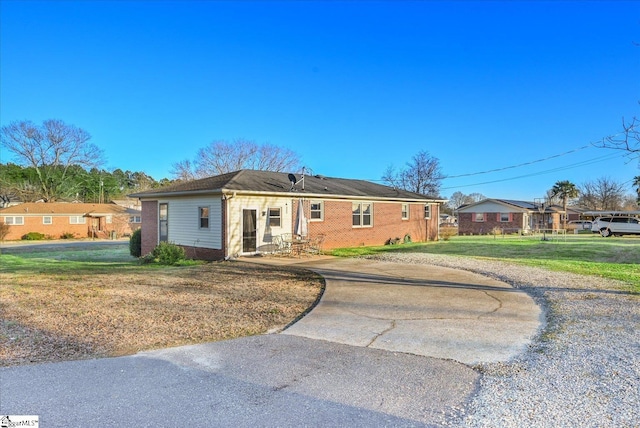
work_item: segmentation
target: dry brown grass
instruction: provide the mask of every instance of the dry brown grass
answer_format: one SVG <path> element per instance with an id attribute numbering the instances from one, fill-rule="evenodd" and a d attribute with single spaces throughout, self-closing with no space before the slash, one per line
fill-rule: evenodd
<path id="1" fill-rule="evenodd" d="M 190 267 L 124 270 L 111 273 L 63 274 L 26 274 L 0 273 L 0 366 L 111 356 L 127 355 L 143 350 L 226 339 L 262 333 L 285 326 L 307 311 L 320 295 L 323 283 L 320 277 L 308 271 L 287 267 L 273 267 L 240 262 L 223 262 Z"/>

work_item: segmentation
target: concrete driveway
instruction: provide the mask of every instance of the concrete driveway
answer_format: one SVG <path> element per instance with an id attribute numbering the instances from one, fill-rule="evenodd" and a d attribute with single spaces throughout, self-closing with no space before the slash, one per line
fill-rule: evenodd
<path id="1" fill-rule="evenodd" d="M 523 351 L 537 333 L 542 321 L 542 311 L 526 293 L 515 290 L 506 283 L 473 273 L 443 267 L 385 262 L 362 259 L 330 259 L 300 264 L 322 275 L 326 281 L 326 290 L 319 304 L 311 313 L 283 333 L 351 345 L 453 360 L 471 365 L 479 363 L 505 361 Z"/>
<path id="2" fill-rule="evenodd" d="M 410 426 L 443 426 L 457 422 L 463 408 L 478 387 L 479 373 L 461 362 L 499 361 L 520 352 L 539 326 L 540 311 L 530 298 L 500 282 L 454 270 L 352 259 L 304 260 L 305 266 L 325 275 L 328 284 L 320 304 L 307 316 L 282 333 L 139 353 L 132 356 L 4 368 L 0 369 L 0 415 L 38 415 L 43 427 L 73 427 L 125 425 L 140 427 L 177 427 Z"/>

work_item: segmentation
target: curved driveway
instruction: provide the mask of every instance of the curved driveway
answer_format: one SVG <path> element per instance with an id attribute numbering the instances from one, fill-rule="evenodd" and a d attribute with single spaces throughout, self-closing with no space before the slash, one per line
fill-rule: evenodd
<path id="1" fill-rule="evenodd" d="M 283 333 L 352 345 L 454 360 L 467 364 L 504 361 L 524 350 L 538 331 L 542 317 L 541 310 L 526 293 L 514 289 L 505 283 L 477 274 L 443 267 L 385 262 L 363 259 L 331 259 L 300 264 L 321 274 L 326 280 L 326 290 L 319 304 L 311 313 Z"/>
<path id="2" fill-rule="evenodd" d="M 478 386 L 479 373 L 463 363 L 504 360 L 522 350 L 539 326 L 540 311 L 527 296 L 499 282 L 476 275 L 449 269 L 358 260 L 305 260 L 303 265 L 324 275 L 328 286 L 318 306 L 307 316 L 283 332 L 212 343 L 145 352 L 133 356 L 0 368 L 0 415 L 38 415 L 42 426 L 55 427 L 117 426 L 156 427 L 192 426 L 197 427 L 389 426 L 442 426 L 454 423 Z"/>

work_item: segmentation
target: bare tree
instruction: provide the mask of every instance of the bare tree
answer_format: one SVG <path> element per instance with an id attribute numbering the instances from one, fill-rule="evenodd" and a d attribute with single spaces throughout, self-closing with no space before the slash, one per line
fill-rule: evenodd
<path id="1" fill-rule="evenodd" d="M 171 172 L 176 179 L 187 180 L 222 174 L 243 169 L 264 170 L 280 172 L 295 171 L 300 170 L 300 163 L 299 156 L 291 150 L 270 144 L 258 144 L 252 141 L 243 139 L 237 139 L 232 142 L 220 141 L 214 141 L 207 146 L 198 150 L 197 156 L 194 161 L 184 160 L 174 164 Z"/>
<path id="2" fill-rule="evenodd" d="M 629 193 L 623 197 L 621 210 L 626 211 L 633 211 L 638 210 L 638 205 L 639 205 L 635 195 L 633 193 Z"/>
<path id="3" fill-rule="evenodd" d="M 457 210 L 460 206 L 477 202 L 486 199 L 486 196 L 480 193 L 474 193 L 467 195 L 461 192 L 457 191 L 452 194 L 448 202 L 448 206 L 453 210 Z"/>
<path id="4" fill-rule="evenodd" d="M 184 160 L 173 164 L 170 172 L 174 178 L 180 181 L 190 181 L 196 179 L 196 174 L 194 170 L 194 166 L 190 160 Z"/>
<path id="5" fill-rule="evenodd" d="M 36 173 L 39 197 L 48 202 L 52 202 L 64 196 L 64 186 L 69 168 L 74 165 L 89 168 L 97 167 L 104 162 L 102 150 L 88 141 L 92 138 L 89 133 L 73 125 L 69 125 L 60 120 L 47 120 L 38 126 L 29 121 L 17 121 L 1 128 L 0 141 L 4 147 L 15 155 L 17 163 L 29 167 L 33 167 Z"/>
<path id="6" fill-rule="evenodd" d="M 616 182 L 607 177 L 603 177 L 596 180 L 583 183 L 579 188 L 579 204 L 592 210 L 622 210 L 624 199 L 625 194 L 624 189 L 624 185 Z"/>
<path id="7" fill-rule="evenodd" d="M 467 199 L 470 201 L 466 203 L 472 203 L 479 202 L 487 198 L 486 196 L 480 193 L 475 192 L 468 195 L 467 194 Z"/>
<path id="8" fill-rule="evenodd" d="M 1 221 L 0 222 L 0 241 L 2 241 L 3 242 L 10 230 L 10 226 L 5 223 Z"/>
<path id="9" fill-rule="evenodd" d="M 623 118 L 622 121 L 622 132 L 614 136 L 604 138 L 601 143 L 596 144 L 596 147 L 613 149 L 626 151 L 630 157 L 635 158 L 640 156 L 640 119 L 634 117 L 628 121 Z"/>
<path id="10" fill-rule="evenodd" d="M 392 186 L 424 195 L 438 195 L 440 188 L 442 175 L 438 159 L 432 156 L 426 151 L 423 150 L 414 155 L 411 161 L 407 163 L 407 168 L 398 172 L 395 171 L 393 167 L 389 166 L 382 177 L 383 181 Z"/>

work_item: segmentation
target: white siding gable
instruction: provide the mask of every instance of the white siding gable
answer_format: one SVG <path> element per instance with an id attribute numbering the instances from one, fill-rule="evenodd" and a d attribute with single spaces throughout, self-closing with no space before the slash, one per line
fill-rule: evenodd
<path id="1" fill-rule="evenodd" d="M 459 209 L 459 212 L 465 212 L 496 213 L 505 213 L 522 212 L 526 212 L 526 210 L 522 208 L 514 206 L 508 205 L 503 204 L 495 201 L 488 200 L 475 205 Z"/>
<path id="2" fill-rule="evenodd" d="M 168 211 L 168 231 L 169 241 L 176 244 L 187 246 L 215 249 L 222 249 L 222 202 L 220 196 L 216 197 L 194 197 L 174 198 L 161 202 L 166 202 L 169 204 Z M 209 229 L 204 229 L 200 228 L 200 207 L 209 207 Z"/>

